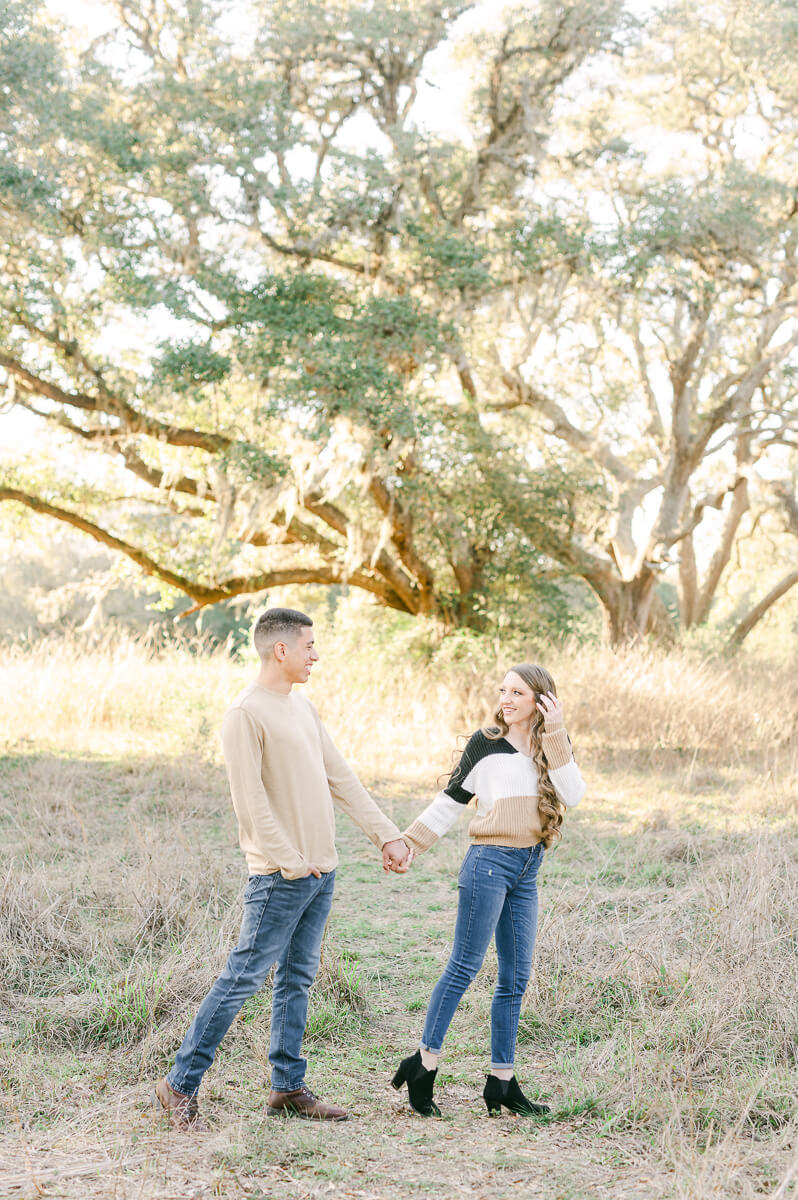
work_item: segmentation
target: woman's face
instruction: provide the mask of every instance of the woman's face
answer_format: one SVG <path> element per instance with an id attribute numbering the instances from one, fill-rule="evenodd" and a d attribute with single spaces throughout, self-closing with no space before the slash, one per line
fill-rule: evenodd
<path id="1" fill-rule="evenodd" d="M 521 677 L 511 670 L 505 676 L 499 688 L 500 705 L 506 724 L 510 726 L 529 722 L 535 713 L 537 700 L 537 693 L 527 685 Z"/>

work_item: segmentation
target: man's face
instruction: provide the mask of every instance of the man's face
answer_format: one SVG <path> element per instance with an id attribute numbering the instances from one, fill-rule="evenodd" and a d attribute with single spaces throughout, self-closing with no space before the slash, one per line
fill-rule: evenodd
<path id="1" fill-rule="evenodd" d="M 309 678 L 312 665 L 318 660 L 319 656 L 315 649 L 313 627 L 303 627 L 296 634 L 288 636 L 285 641 L 276 643 L 276 648 L 281 661 L 286 678 L 290 683 L 305 683 Z"/>

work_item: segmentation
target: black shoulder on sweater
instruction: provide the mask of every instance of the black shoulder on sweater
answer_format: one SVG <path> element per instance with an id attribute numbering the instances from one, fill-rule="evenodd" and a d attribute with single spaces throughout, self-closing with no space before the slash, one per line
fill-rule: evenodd
<path id="1" fill-rule="evenodd" d="M 474 793 L 461 785 L 475 765 L 482 759 L 493 754 L 512 754 L 518 752 L 503 738 L 492 739 L 487 737 L 482 730 L 477 730 L 469 739 L 457 764 L 451 774 L 448 782 L 443 791 L 459 804 L 468 804 Z"/>

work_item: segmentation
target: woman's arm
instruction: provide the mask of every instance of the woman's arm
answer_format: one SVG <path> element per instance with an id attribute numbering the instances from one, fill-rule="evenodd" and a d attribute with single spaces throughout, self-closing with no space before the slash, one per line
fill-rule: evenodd
<path id="1" fill-rule="evenodd" d="M 474 794 L 464 783 L 478 758 L 480 741 L 485 736 L 478 732 L 469 739 L 458 763 L 453 770 L 446 786 L 401 835 L 417 854 L 429 848 L 455 825 Z"/>
<path id="2" fill-rule="evenodd" d="M 569 808 L 577 806 L 585 794 L 586 786 L 573 756 L 571 742 L 564 725 L 562 706 L 552 692 L 541 697 L 541 702 L 536 706 L 544 715 L 544 731 L 541 736 L 542 749 L 547 762 L 549 778 L 559 799 Z"/>
<path id="3" fill-rule="evenodd" d="M 440 791 L 432 802 L 411 824 L 401 836 L 418 854 L 430 848 L 437 840 L 451 829 L 462 815 L 465 806 L 449 796 L 445 791 Z"/>

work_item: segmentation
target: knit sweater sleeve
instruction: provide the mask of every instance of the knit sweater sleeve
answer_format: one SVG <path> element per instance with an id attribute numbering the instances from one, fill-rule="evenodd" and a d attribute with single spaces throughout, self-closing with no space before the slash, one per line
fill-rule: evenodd
<path id="1" fill-rule="evenodd" d="M 418 854 L 429 848 L 455 825 L 475 793 L 468 787 L 468 778 L 474 766 L 480 757 L 480 742 L 485 736 L 477 732 L 469 740 L 445 787 L 401 835 Z"/>
<path id="2" fill-rule="evenodd" d="M 543 751 L 547 762 L 549 778 L 559 799 L 569 808 L 577 806 L 585 795 L 586 785 L 573 756 L 571 742 L 563 723 L 546 723 L 541 739 Z"/>
<path id="3" fill-rule="evenodd" d="M 311 706 L 319 731 L 325 771 L 333 800 L 360 828 L 379 850 L 388 842 L 400 838 L 399 829 L 382 811 L 361 783 L 352 769 L 335 746 L 316 709 Z"/>

